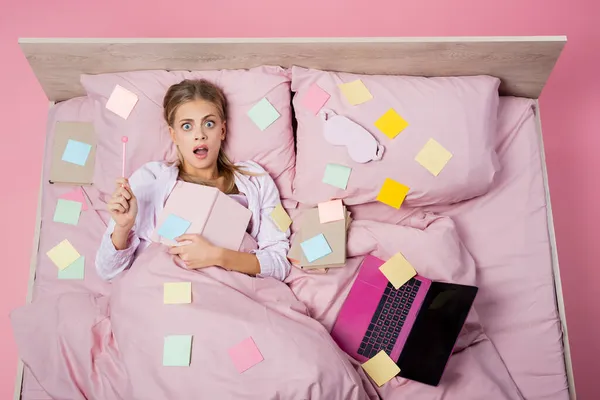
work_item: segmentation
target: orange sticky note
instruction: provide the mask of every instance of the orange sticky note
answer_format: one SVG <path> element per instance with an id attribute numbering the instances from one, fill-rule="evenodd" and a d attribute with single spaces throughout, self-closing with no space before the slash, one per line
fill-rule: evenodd
<path id="1" fill-rule="evenodd" d="M 378 195 L 376 199 L 381 202 L 397 209 L 399 209 L 403 202 L 410 189 L 409 187 L 402 184 L 390 178 L 386 178 Z"/>
<path id="2" fill-rule="evenodd" d="M 354 81 L 338 85 L 338 86 L 350 104 L 354 105 L 358 105 L 373 99 L 372 95 L 362 81 L 359 79 Z"/>
<path id="3" fill-rule="evenodd" d="M 270 216 L 273 221 L 282 232 L 286 232 L 292 223 L 291 219 L 281 204 L 278 204 L 271 213 Z"/>
<path id="4" fill-rule="evenodd" d="M 320 223 L 326 223 L 341 220 L 345 218 L 343 204 L 341 199 L 334 200 L 320 203 L 318 205 Z"/>
<path id="5" fill-rule="evenodd" d="M 138 101 L 138 96 L 130 91 L 117 84 L 114 89 L 106 104 L 106 108 L 111 111 L 118 115 L 123 119 L 127 119 L 133 109 Z"/>
<path id="6" fill-rule="evenodd" d="M 187 304 L 191 303 L 192 298 L 191 289 L 191 282 L 168 282 L 164 284 L 164 304 Z"/>
<path id="7" fill-rule="evenodd" d="M 63 270 L 80 258 L 80 255 L 77 251 L 71 244 L 68 240 L 65 239 L 56 246 L 47 252 L 48 256 L 58 268 L 59 270 Z"/>
<path id="8" fill-rule="evenodd" d="M 401 253 L 397 253 L 382 265 L 379 268 L 388 280 L 393 285 L 395 289 L 398 289 L 416 275 L 416 271 Z"/>
<path id="9" fill-rule="evenodd" d="M 377 120 L 374 124 L 379 130 L 391 139 L 393 139 L 408 126 L 408 122 L 401 117 L 392 107 L 386 113 Z"/>
<path id="10" fill-rule="evenodd" d="M 369 360 L 361 365 L 363 369 L 380 388 L 383 385 L 399 374 L 401 370 L 391 358 L 382 350 Z"/>
<path id="11" fill-rule="evenodd" d="M 420 151 L 414 159 L 436 177 L 446 165 L 453 155 L 434 139 L 430 138 L 423 148 Z"/>

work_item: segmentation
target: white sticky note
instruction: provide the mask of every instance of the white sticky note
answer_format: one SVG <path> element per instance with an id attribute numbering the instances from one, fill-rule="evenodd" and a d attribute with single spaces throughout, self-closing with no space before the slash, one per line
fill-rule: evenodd
<path id="1" fill-rule="evenodd" d="M 128 90 L 117 84 L 114 89 L 106 104 L 106 108 L 124 119 L 127 119 L 138 101 L 138 96 Z"/>

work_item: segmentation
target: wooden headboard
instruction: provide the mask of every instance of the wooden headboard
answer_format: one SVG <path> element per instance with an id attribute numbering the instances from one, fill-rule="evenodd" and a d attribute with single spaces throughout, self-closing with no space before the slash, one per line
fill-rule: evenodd
<path id="1" fill-rule="evenodd" d="M 263 65 L 278 65 L 284 67 L 295 65 L 326 70 L 370 74 L 429 76 L 493 75 L 502 79 L 501 94 L 538 98 L 566 42 L 565 36 L 544 36 L 540 37 L 461 37 L 417 38 L 298 38 L 248 39 L 46 39 L 24 38 L 19 40 L 20 45 L 49 100 L 60 101 L 86 94 L 80 83 L 80 75 L 141 70 L 182 70 L 243 69 Z"/>

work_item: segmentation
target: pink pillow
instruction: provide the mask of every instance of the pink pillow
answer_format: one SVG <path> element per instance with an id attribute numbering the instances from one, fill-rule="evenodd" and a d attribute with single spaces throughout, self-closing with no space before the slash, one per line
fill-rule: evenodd
<path id="1" fill-rule="evenodd" d="M 162 116 L 162 101 L 168 87 L 185 79 L 207 79 L 223 89 L 228 100 L 229 109 L 226 154 L 234 161 L 253 160 L 265 168 L 275 180 L 282 198 L 290 198 L 295 163 L 294 142 L 291 121 L 291 104 L 290 79 L 286 71 L 278 67 L 261 67 L 248 70 L 200 71 L 143 71 L 81 76 L 81 82 L 94 104 L 94 123 L 98 139 L 96 166 L 94 183 L 103 193 L 112 193 L 115 179 L 121 175 L 122 136 L 128 136 L 127 159 L 127 176 L 148 161 L 173 160 L 175 156 L 174 147 L 168 133 L 168 128 Z M 136 94 L 139 99 L 128 118 L 124 119 L 105 108 L 106 102 L 117 84 Z M 265 96 L 281 116 L 264 131 L 260 130 L 247 114 L 248 110 Z"/>
<path id="2" fill-rule="evenodd" d="M 292 89 L 296 94 L 293 101 L 298 125 L 296 174 L 294 180 L 294 199 L 304 204 L 314 204 L 332 198 L 343 198 L 347 205 L 364 204 L 375 200 L 386 178 L 394 179 L 410 188 L 404 204 L 413 206 L 453 203 L 487 193 L 499 166 L 494 148 L 498 102 L 499 79 L 488 76 L 433 78 L 402 76 L 374 76 L 329 72 L 292 67 Z M 303 96 L 315 94 L 315 83 L 331 96 L 322 106 L 362 126 L 385 148 L 381 159 L 357 164 L 349 155 L 347 146 L 334 146 L 325 139 L 323 130 L 326 122 Z M 441 172 L 435 176 L 414 160 L 416 156 L 431 137 L 452 153 L 452 157 Z M 392 107 L 409 124 L 406 128 L 392 140 L 373 124 Z M 345 190 L 321 182 L 328 163 L 344 165 L 353 168 Z M 337 85 L 361 79 L 373 98 L 359 105 L 351 105 Z"/>

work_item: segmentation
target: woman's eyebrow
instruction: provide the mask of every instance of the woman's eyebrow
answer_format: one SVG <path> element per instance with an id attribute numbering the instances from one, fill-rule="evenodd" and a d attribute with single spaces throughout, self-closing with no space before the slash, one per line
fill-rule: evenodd
<path id="1" fill-rule="evenodd" d="M 194 122 L 194 119 L 190 118 L 184 118 L 179 120 L 179 123 L 186 122 Z M 208 114 L 201 119 L 204 120 L 210 117 L 216 118 L 216 115 L 212 114 Z"/>

